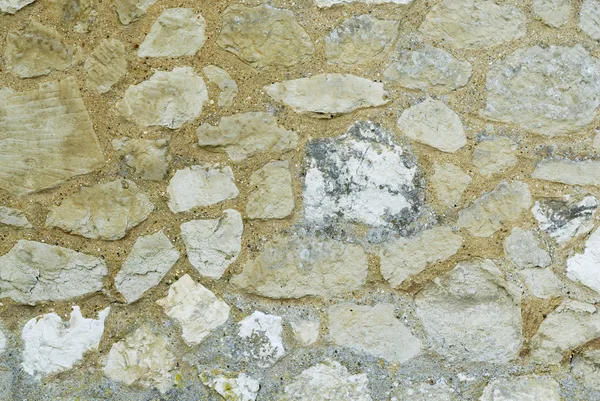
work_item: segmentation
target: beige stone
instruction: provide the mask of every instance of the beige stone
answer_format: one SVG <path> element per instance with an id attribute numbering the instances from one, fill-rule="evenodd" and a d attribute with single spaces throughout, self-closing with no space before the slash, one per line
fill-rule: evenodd
<path id="1" fill-rule="evenodd" d="M 320 320 L 310 320 L 293 320 L 290 322 L 295 339 L 297 343 L 303 346 L 308 346 L 314 344 L 318 340 L 320 327 Z"/>
<path id="2" fill-rule="evenodd" d="M 86 84 L 89 88 L 98 93 L 106 93 L 123 78 L 127 71 L 127 65 L 125 47 L 123 43 L 114 39 L 112 40 L 102 40 L 86 60 L 84 66 L 86 73 Z"/>
<path id="3" fill-rule="evenodd" d="M 441 381 L 434 384 L 427 383 L 403 384 L 394 389 L 393 392 L 396 398 L 391 398 L 391 401 L 461 401 L 465 399 L 456 394 L 455 390 Z"/>
<path id="4" fill-rule="evenodd" d="M 146 15 L 146 11 L 149 6 L 155 3 L 156 0 L 115 0 L 116 11 L 118 15 L 119 20 L 123 25 L 127 25 L 140 19 Z"/>
<path id="5" fill-rule="evenodd" d="M 223 108 L 233 107 L 234 100 L 238 93 L 238 87 L 236 83 L 232 78 L 228 72 L 221 68 L 213 65 L 210 65 L 203 68 L 202 71 L 210 83 L 216 84 L 220 91 L 217 102 L 218 107 Z"/>
<path id="6" fill-rule="evenodd" d="M 164 139 L 153 140 L 139 139 L 135 139 L 123 137 L 119 139 L 113 139 L 112 144 L 113 148 L 119 155 L 123 157 L 126 165 L 135 169 L 136 174 L 145 180 L 160 181 L 166 177 L 169 162 L 171 158 L 168 154 L 168 140 Z"/>
<path id="7" fill-rule="evenodd" d="M 541 248 L 538 240 L 532 231 L 523 229 L 518 227 L 514 227 L 509 235 L 504 239 L 504 253 L 507 258 L 520 269 L 531 267 L 547 267 L 553 262 L 547 250 Z"/>
<path id="8" fill-rule="evenodd" d="M 531 296 L 544 299 L 556 298 L 562 296 L 564 286 L 560 280 L 550 268 L 543 269 L 533 267 L 535 268 L 527 268 L 517 271 L 518 274 L 525 286 L 527 293 Z"/>
<path id="9" fill-rule="evenodd" d="M 554 28 L 558 28 L 566 24 L 569 20 L 571 12 L 572 0 L 533 0 L 533 8 L 534 14 L 546 24 Z"/>
<path id="10" fill-rule="evenodd" d="M 89 33 L 91 30 L 94 23 L 98 16 L 98 14 L 94 8 L 95 2 L 94 0 L 58 0 L 57 3 L 61 10 L 63 21 L 68 28 L 78 33 Z"/>
<path id="11" fill-rule="evenodd" d="M 447 207 L 457 206 L 464 192 L 473 179 L 459 167 L 450 163 L 434 163 L 434 173 L 431 178 L 432 186 L 439 201 Z"/>
<path id="12" fill-rule="evenodd" d="M 230 372 L 226 372 L 219 369 L 212 369 L 209 371 L 205 371 L 200 374 L 200 379 L 204 385 L 215 390 L 218 394 L 222 396 L 225 401 L 255 401 L 261 384 L 255 379 L 243 373 L 237 374 Z"/>
<path id="13" fill-rule="evenodd" d="M 2 225 L 28 229 L 33 228 L 32 224 L 29 221 L 26 216 L 22 211 L 17 209 L 0 206 L 0 227 Z"/>
<path id="14" fill-rule="evenodd" d="M 292 180 L 288 160 L 284 161 L 273 161 L 267 164 L 255 172 L 250 177 L 250 185 L 251 191 L 248 195 L 248 200 L 246 206 L 246 214 L 251 219 L 281 219 L 290 215 L 294 208 L 294 197 L 292 191 Z"/>
<path id="15" fill-rule="evenodd" d="M 488 137 L 479 142 L 475 147 L 473 154 L 473 164 L 483 176 L 489 176 L 502 172 L 506 169 L 517 164 L 517 153 L 518 145 L 508 137 Z"/>
<path id="16" fill-rule="evenodd" d="M 564 159 L 562 160 L 543 160 L 538 163 L 531 176 L 537 179 L 556 182 L 571 185 L 587 185 L 600 186 L 600 161 L 593 160 L 573 161 Z"/>
<path id="17" fill-rule="evenodd" d="M 404 5 L 409 4 L 414 0 L 315 0 L 316 5 L 320 8 L 328 8 L 335 5 L 340 4 L 342 5 L 354 3 L 363 3 L 369 5 L 385 4 L 386 3 L 399 4 Z"/>
<path id="18" fill-rule="evenodd" d="M 537 376 L 524 376 L 520 377 L 515 377 L 494 379 L 486 386 L 479 401 L 528 400 L 561 401 L 560 386 L 555 380 L 550 378 Z"/>

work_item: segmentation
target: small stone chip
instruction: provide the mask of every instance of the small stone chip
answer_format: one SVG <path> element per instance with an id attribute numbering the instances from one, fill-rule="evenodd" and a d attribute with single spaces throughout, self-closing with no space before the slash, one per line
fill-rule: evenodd
<path id="1" fill-rule="evenodd" d="M 164 139 L 153 140 L 135 139 L 125 137 L 118 139 L 113 139 L 112 144 L 113 148 L 123 157 L 126 165 L 135 169 L 136 174 L 147 180 L 160 181 L 166 177 L 169 162 L 171 158 L 168 154 L 168 140 Z"/>
<path id="2" fill-rule="evenodd" d="M 459 167 L 450 163 L 434 163 L 434 173 L 431 179 L 433 188 L 438 199 L 441 203 L 448 207 L 457 206 L 464 192 L 473 179 Z"/>
<path id="3" fill-rule="evenodd" d="M 98 93 L 106 93 L 123 78 L 127 71 L 127 64 L 124 44 L 117 40 L 108 40 L 104 39 L 94 50 L 86 60 L 84 66 L 86 74 L 86 85 L 94 91 Z"/>
<path id="4" fill-rule="evenodd" d="M 506 169 L 517 164 L 517 154 L 518 145 L 513 141 L 506 137 L 488 137 L 479 142 L 475 147 L 473 154 L 473 164 L 483 176 L 489 176 L 502 172 Z"/>
<path id="5" fill-rule="evenodd" d="M 127 25 L 140 19 L 146 15 L 146 11 L 149 6 L 155 3 L 156 0 L 115 0 L 116 10 L 119 20 L 123 25 Z"/>
<path id="6" fill-rule="evenodd" d="M 4 225 L 9 226 L 28 229 L 33 227 L 29 221 L 26 216 L 22 211 L 17 209 L 0 206 L 0 226 Z"/>
<path id="7" fill-rule="evenodd" d="M 572 4 L 572 0 L 533 0 L 533 10 L 536 16 L 540 18 L 544 23 L 554 28 L 558 28 L 566 24 L 569 20 Z"/>
<path id="8" fill-rule="evenodd" d="M 238 87 L 236 83 L 232 78 L 228 72 L 221 68 L 210 64 L 202 69 L 203 74 L 205 75 L 209 82 L 216 84 L 221 92 L 218 97 L 217 104 L 219 108 L 225 108 L 232 107 L 234 103 L 234 100 L 238 93 Z"/>
<path id="9" fill-rule="evenodd" d="M 292 191 L 292 179 L 289 167 L 289 162 L 287 161 L 273 161 L 267 164 L 255 172 L 250 177 L 250 186 L 252 189 L 248 196 L 248 200 L 246 206 L 246 213 L 250 219 L 282 219 L 290 215 L 294 208 L 294 199 Z"/>

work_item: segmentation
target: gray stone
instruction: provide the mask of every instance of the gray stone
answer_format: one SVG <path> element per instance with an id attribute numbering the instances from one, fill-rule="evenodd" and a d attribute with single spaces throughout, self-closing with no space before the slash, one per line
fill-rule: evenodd
<path id="1" fill-rule="evenodd" d="M 598 200 L 592 196 L 587 196 L 580 200 L 570 195 L 556 199 L 545 199 L 535 202 L 532 212 L 539 223 L 539 228 L 547 233 L 560 244 L 565 242 L 573 238 L 586 234 L 592 230 L 594 226 L 594 217 L 599 205 Z"/>
<path id="2" fill-rule="evenodd" d="M 584 0 L 580 10 L 578 27 L 585 33 L 595 40 L 600 40 L 600 3 L 595 0 Z"/>
<path id="3" fill-rule="evenodd" d="M 432 186 L 439 201 L 444 205 L 448 207 L 457 206 L 464 192 L 473 179 L 459 167 L 450 163 L 434 163 L 434 173 L 431 179 Z"/>
<path id="4" fill-rule="evenodd" d="M 554 28 L 560 27 L 564 25 L 569 21 L 572 4 L 572 0 L 533 0 L 533 8 L 534 14 L 542 20 L 546 24 Z"/>
<path id="5" fill-rule="evenodd" d="M 222 396 L 225 401 L 255 401 L 260 387 L 258 380 L 252 378 L 244 373 L 236 374 L 229 372 L 225 372 L 218 369 L 212 369 L 209 371 L 205 371 L 200 374 L 200 378 L 205 386 L 214 389 L 218 394 Z"/>
<path id="6" fill-rule="evenodd" d="M 560 280 L 550 268 L 543 269 L 537 268 L 525 268 L 525 269 L 517 271 L 517 273 L 523 282 L 529 295 L 539 298 L 544 299 L 556 298 L 562 296 L 562 293 L 564 286 Z"/>
<path id="7" fill-rule="evenodd" d="M 113 148 L 119 155 L 123 157 L 126 165 L 135 169 L 136 175 L 139 175 L 143 179 L 155 181 L 162 181 L 166 176 L 169 162 L 171 158 L 168 154 L 168 140 L 164 139 L 153 140 L 137 139 L 122 137 L 123 138 L 111 140 Z"/>
<path id="8" fill-rule="evenodd" d="M 250 176 L 250 186 L 252 189 L 248 195 L 248 200 L 246 206 L 246 213 L 249 219 L 282 219 L 290 215 L 294 208 L 294 197 L 292 191 L 292 179 L 289 167 L 289 162 L 287 161 L 273 161 L 268 163 Z"/>
<path id="9" fill-rule="evenodd" d="M 22 211 L 17 209 L 0 206 L 0 226 L 4 225 L 9 226 L 28 229 L 33 228 L 32 224 L 29 221 L 26 216 Z"/>
<path id="10" fill-rule="evenodd" d="M 280 316 L 264 314 L 263 312 L 255 311 L 249 316 L 240 321 L 238 325 L 239 327 L 238 336 L 244 339 L 246 347 L 243 352 L 243 357 L 248 359 L 261 368 L 267 368 L 272 366 L 285 355 L 285 351 L 282 338 L 282 320 Z"/>
<path id="11" fill-rule="evenodd" d="M 227 108 L 233 106 L 234 100 L 238 93 L 238 87 L 235 81 L 231 77 L 229 73 L 221 68 L 213 65 L 210 65 L 203 68 L 202 71 L 210 83 L 216 84 L 220 91 L 221 91 L 218 98 L 217 104 L 219 108 Z"/>
<path id="12" fill-rule="evenodd" d="M 19 10 L 28 5 L 34 2 L 36 0 L 0 0 L 0 11 L 4 13 L 11 14 L 15 14 Z"/>
<path id="13" fill-rule="evenodd" d="M 577 161 L 563 160 L 543 160 L 537 163 L 535 170 L 532 174 L 532 178 L 572 185 L 589 185 L 600 186 L 600 161 L 592 160 Z"/>
<path id="14" fill-rule="evenodd" d="M 552 263 L 552 259 L 546 250 L 540 248 L 539 243 L 532 231 L 514 227 L 510 235 L 504 239 L 504 248 L 505 256 L 519 268 L 522 269 L 530 267 L 547 267 Z"/>
<path id="15" fill-rule="evenodd" d="M 117 40 L 108 40 L 104 39 L 98 45 L 86 60 L 84 66 L 86 74 L 86 85 L 94 91 L 98 93 L 106 93 L 123 78 L 127 71 L 126 53 L 124 44 Z"/>
<path id="16" fill-rule="evenodd" d="M 508 168 L 514 166 L 518 162 L 517 155 L 518 145 L 513 141 L 506 137 L 488 137 L 479 142 L 475 147 L 473 154 L 473 164 L 483 176 L 489 176 L 502 172 Z"/>
<path id="17" fill-rule="evenodd" d="M 590 235 L 585 244 L 585 248 L 583 253 L 578 253 L 571 256 L 567 259 L 566 276 L 570 279 L 576 281 L 599 293 L 600 293 L 600 229 L 598 229 Z"/>
<path id="18" fill-rule="evenodd" d="M 116 10 L 119 20 L 123 25 L 127 25 L 140 19 L 146 15 L 146 11 L 149 6 L 153 4 L 157 0 L 115 0 Z"/>
<path id="19" fill-rule="evenodd" d="M 456 394 L 453 388 L 445 384 L 443 380 L 434 384 L 426 383 L 418 383 L 406 385 L 407 384 L 399 385 L 392 393 L 396 396 L 390 399 L 392 401 L 460 401 L 464 399 Z"/>
<path id="20" fill-rule="evenodd" d="M 480 399 L 480 401 L 526 400 L 561 401 L 560 386 L 555 380 L 547 377 L 533 376 L 524 376 L 520 377 L 515 377 L 494 379 L 486 386 Z"/>
<path id="21" fill-rule="evenodd" d="M 600 390 L 600 350 L 596 349 L 592 349 L 590 350 L 586 350 L 574 357 L 571 362 L 571 372 L 574 377 L 586 387 L 593 390 Z"/>

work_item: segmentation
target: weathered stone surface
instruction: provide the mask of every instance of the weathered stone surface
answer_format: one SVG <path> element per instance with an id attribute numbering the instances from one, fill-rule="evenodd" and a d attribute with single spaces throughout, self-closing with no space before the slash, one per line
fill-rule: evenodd
<path id="1" fill-rule="evenodd" d="M 250 7 L 240 4 L 232 4 L 222 14 L 222 26 L 216 43 L 224 49 L 234 54 L 254 67 L 261 69 L 274 66 L 287 67 L 308 61 L 314 52 L 314 46 L 310 37 L 296 19 L 292 11 L 285 9 L 279 9 L 267 4 Z"/>
<path id="2" fill-rule="evenodd" d="M 563 284 L 550 268 L 545 269 L 535 268 L 527 268 L 516 272 L 517 273 L 525 285 L 528 294 L 537 298 L 546 299 L 558 297 L 562 295 Z"/>
<path id="3" fill-rule="evenodd" d="M 579 282 L 597 292 L 600 293 L 600 229 L 598 229 L 590 235 L 585 244 L 585 249 L 583 253 L 576 254 L 568 258 L 567 263 L 566 274 L 569 279 Z"/>
<path id="4" fill-rule="evenodd" d="M 0 95 L 0 164 L 6 168 L 0 168 L 0 187 L 15 195 L 22 195 L 56 186 L 72 177 L 90 172 L 101 167 L 105 161 L 91 121 L 74 78 L 68 78 L 61 81 L 41 84 L 39 89 L 20 93 L 4 91 L 4 95 Z"/>
<path id="5" fill-rule="evenodd" d="M 7 347 L 7 342 L 6 335 L 2 332 L 4 331 L 0 330 L 0 355 L 2 355 L 5 351 Z"/>
<path id="6" fill-rule="evenodd" d="M 61 8 L 64 23 L 73 31 L 79 33 L 89 33 L 98 15 L 94 9 L 95 1 L 93 0 L 59 0 L 58 3 Z"/>
<path id="7" fill-rule="evenodd" d="M 590 389 L 596 390 L 600 389 L 600 350 L 596 349 L 582 351 L 580 355 L 575 356 L 571 362 L 571 372 L 576 379 L 584 384 L 584 386 Z"/>
<path id="8" fill-rule="evenodd" d="M 245 357 L 250 359 L 258 366 L 264 368 L 270 367 L 285 355 L 285 351 L 282 340 L 282 319 L 278 316 L 265 314 L 259 311 L 255 311 L 254 313 L 240 321 L 238 335 L 242 338 L 246 339 L 248 348 L 243 353 Z"/>
<path id="9" fill-rule="evenodd" d="M 600 186 L 600 161 L 590 160 L 581 161 L 559 160 L 543 160 L 537 163 L 536 168 L 532 174 L 533 178 L 561 183 L 571 185 L 589 185 Z"/>
<path id="10" fill-rule="evenodd" d="M 81 253 L 65 248 L 32 241 L 20 240 L 9 252 L 0 257 L 0 298 L 8 297 L 17 302 L 31 304 L 50 300 L 55 301 L 65 300 L 101 290 L 103 278 L 108 272 L 105 262 L 99 258 Z"/>
<path id="11" fill-rule="evenodd" d="M 516 357 L 521 346 L 522 336 L 521 304 L 517 290 L 504 280 L 500 271 L 491 260 L 460 262 L 453 270 L 437 278 L 416 295 L 415 299 L 417 315 L 421 320 L 435 350 L 450 361 L 459 361 L 501 363 L 506 363 Z"/>
<path id="12" fill-rule="evenodd" d="M 397 123 L 399 129 L 407 136 L 412 139 L 430 146 L 442 151 L 451 153 L 455 152 L 466 144 L 466 138 L 460 117 L 452 110 L 442 102 L 428 97 L 426 100 L 403 111 L 403 112 Z"/>
<path id="13" fill-rule="evenodd" d="M 391 304 L 381 303 L 372 307 L 357 305 L 350 302 L 331 306 L 328 311 L 330 339 L 337 345 L 364 352 L 373 356 L 384 359 L 390 362 L 399 363 L 405 362 L 417 356 L 421 351 L 421 341 L 416 337 L 412 335 L 410 330 L 395 317 L 395 306 Z"/>
<path id="14" fill-rule="evenodd" d="M 572 0 L 533 0 L 533 10 L 535 15 L 548 25 L 554 28 L 560 27 L 566 24 L 569 20 L 572 4 Z"/>
<path id="15" fill-rule="evenodd" d="M 526 16 L 518 7 L 507 5 L 499 5 L 491 0 L 443 0 L 442 2 L 432 7 L 419 29 L 422 34 L 432 40 L 445 42 L 457 48 L 474 49 L 483 49 L 495 46 L 525 36 L 526 32 Z"/>
<path id="16" fill-rule="evenodd" d="M 16 12 L 29 4 L 33 3 L 36 0 L 0 0 L 0 11 L 4 13 L 11 14 L 15 14 Z"/>
<path id="17" fill-rule="evenodd" d="M 148 197 L 131 180 L 117 180 L 88 187 L 82 187 L 79 192 L 65 198 L 59 206 L 51 206 L 46 219 L 46 225 L 50 227 L 57 227 L 65 231 L 88 238 L 109 240 L 113 241 L 123 238 L 130 229 L 138 225 L 148 218 L 154 208 Z"/>
<path id="18" fill-rule="evenodd" d="M 459 396 L 455 394 L 454 390 L 443 382 L 432 384 L 422 383 L 411 385 L 399 385 L 392 393 L 396 396 L 390 399 L 392 401 L 460 401 L 464 399 L 459 397 Z"/>
<path id="19" fill-rule="evenodd" d="M 236 161 L 241 161 L 247 158 L 263 152 L 276 153 L 285 152 L 296 148 L 298 141 L 298 135 L 294 132 L 279 126 L 275 117 L 267 113 L 261 112 L 251 112 L 222 117 L 218 126 L 212 126 L 206 123 L 201 125 L 197 130 L 198 142 L 199 146 L 216 147 L 223 147 L 231 160 Z"/>
<path id="20" fill-rule="evenodd" d="M 458 60 L 446 51 L 424 44 L 421 48 L 410 50 L 400 48 L 394 57 L 396 61 L 392 62 L 384 71 L 384 77 L 387 82 L 391 82 L 406 88 L 445 93 L 464 87 L 468 82 L 473 70 L 470 62 Z"/>
<path id="21" fill-rule="evenodd" d="M 146 387 L 156 387 L 163 395 L 173 386 L 175 379 L 173 371 L 176 365 L 176 360 L 171 351 L 168 342 L 163 336 L 154 334 L 148 325 L 144 325 L 128 335 L 122 340 L 112 345 L 104 367 L 104 374 L 111 379 L 129 385 L 136 383 Z"/>
<path id="22" fill-rule="evenodd" d="M 202 71 L 210 83 L 216 84 L 220 91 L 217 103 L 218 107 L 225 108 L 232 107 L 238 92 L 238 87 L 235 81 L 231 77 L 228 72 L 214 65 L 210 65 L 203 68 Z"/>
<path id="23" fill-rule="evenodd" d="M 421 232 L 410 238 L 400 238 L 395 241 L 387 243 L 380 254 L 380 266 L 382 276 L 389 282 L 392 287 L 397 287 L 407 279 L 422 272 L 428 265 L 436 262 L 445 260 L 454 255 L 460 248 L 462 244 L 462 237 L 458 234 L 454 233 L 452 229 L 448 227 L 435 227 Z"/>
<path id="24" fill-rule="evenodd" d="M 131 251 L 123 263 L 118 273 L 115 278 L 115 287 L 124 297 L 128 303 L 132 303 L 142 297 L 145 292 L 159 283 L 174 264 L 179 259 L 180 255 L 168 238 L 161 230 L 156 233 L 151 235 L 138 237 Z"/>
<path id="25" fill-rule="evenodd" d="M 484 139 L 476 145 L 473 154 L 473 164 L 483 176 L 489 176 L 502 172 L 506 169 L 517 164 L 517 153 L 518 145 L 513 141 L 506 137 L 490 137 Z"/>
<path id="26" fill-rule="evenodd" d="M 348 74 L 320 74 L 305 78 L 301 78 L 272 84 L 264 87 L 265 92 L 275 101 L 283 103 L 300 113 L 309 113 L 312 117 L 330 118 L 340 114 L 348 113 L 357 109 L 380 106 L 388 103 L 387 94 L 382 84 L 368 79 Z"/>
<path id="27" fill-rule="evenodd" d="M 110 40 L 104 39 L 98 45 L 86 60 L 84 66 L 86 73 L 86 84 L 89 88 L 98 93 L 106 93 L 123 78 L 127 71 L 127 64 L 124 43 L 115 39 Z"/>
<path id="28" fill-rule="evenodd" d="M 600 3 L 594 0 L 584 0 L 580 10 L 578 27 L 585 33 L 595 40 L 600 40 Z"/>
<path id="29" fill-rule="evenodd" d="M 389 20 L 381 20 L 368 14 L 364 14 L 346 19 L 339 25 L 333 29 L 325 39 L 325 50 L 327 61 L 334 64 L 349 66 L 366 62 L 371 60 L 390 47 L 396 37 L 399 25 L 399 21 Z"/>
<path id="30" fill-rule="evenodd" d="M 217 279 L 221 277 L 229 265 L 235 262 L 241 250 L 241 243 L 243 231 L 243 223 L 240 213 L 232 209 L 226 209 L 222 217 L 217 219 L 201 220 L 194 220 L 181 224 L 181 236 L 185 244 L 187 255 L 190 262 L 198 271 L 201 275 Z"/>
<path id="31" fill-rule="evenodd" d="M 50 313 L 39 316 L 28 321 L 23 328 L 21 336 L 24 346 L 22 367 L 24 371 L 38 379 L 44 376 L 70 369 L 77 363 L 82 360 L 86 352 L 97 349 L 104 331 L 104 322 L 109 313 L 110 307 L 99 312 L 97 320 L 83 317 L 78 306 L 74 306 L 68 322 L 63 322 L 62 318 L 56 313 Z"/>
<path id="32" fill-rule="evenodd" d="M 486 386 L 479 401 L 527 400 L 562 401 L 559 383 L 550 378 L 535 376 L 523 376 L 518 377 L 494 379 Z"/>
<path id="33" fill-rule="evenodd" d="M 157 0 L 115 0 L 116 10 L 119 20 L 123 25 L 127 25 L 140 19 L 146 15 L 146 11 L 149 6 L 153 4 Z"/>
<path id="34" fill-rule="evenodd" d="M 527 184 L 517 181 L 510 183 L 503 181 L 492 191 L 485 194 L 476 200 L 468 207 L 460 211 L 457 223 L 459 227 L 466 228 L 473 236 L 484 237 L 489 237 L 502 227 L 506 223 L 514 222 L 520 219 L 522 213 L 530 207 L 532 202 L 531 195 Z"/>
<path id="35" fill-rule="evenodd" d="M 281 401 L 345 401 L 349 400 L 358 401 L 372 401 L 369 391 L 369 382 L 367 377 L 364 373 L 351 375 L 345 367 L 339 363 L 329 359 L 325 359 L 324 361 L 305 370 L 290 384 L 285 386 L 284 392 L 278 399 Z"/>
<path id="36" fill-rule="evenodd" d="M 249 292 L 272 298 L 286 299 L 307 296 L 333 297 L 357 289 L 364 284 L 367 276 L 367 255 L 360 246 L 325 239 L 295 236 L 291 237 L 276 236 L 270 241 L 264 244 L 261 253 L 254 259 L 248 261 L 244 266 L 242 273 L 232 278 L 231 282 Z"/>
<path id="37" fill-rule="evenodd" d="M 186 8 L 172 8 L 163 10 L 161 14 L 151 27 L 149 32 L 138 48 L 138 57 L 170 57 L 193 56 L 202 48 L 205 42 L 205 21 L 201 14 L 196 14 L 192 9 Z"/>
<path id="38" fill-rule="evenodd" d="M 487 105 L 479 114 L 494 121 L 517 124 L 526 130 L 548 136 L 562 135 L 580 130 L 591 122 L 600 103 L 600 61 L 593 57 L 579 44 L 574 47 L 550 46 L 546 48 L 536 46 L 517 50 L 501 61 L 494 63 L 487 74 Z"/>
<path id="39" fill-rule="evenodd" d="M 177 67 L 170 71 L 157 71 L 147 80 L 136 85 L 130 86 L 126 91 L 123 99 L 116 103 L 117 110 L 124 118 L 143 126 L 162 126 L 172 129 L 176 129 L 199 116 L 202 111 L 204 103 L 208 100 L 208 90 L 202 78 L 196 74 L 191 67 Z"/>
<path id="40" fill-rule="evenodd" d="M 569 195 L 563 198 L 557 199 L 547 199 L 536 201 L 532 209 L 532 213 L 539 223 L 539 228 L 546 232 L 560 244 L 565 242 L 573 238 L 586 234 L 592 230 L 594 226 L 594 216 L 599 205 L 598 200 L 592 196 L 586 196 L 580 201 Z"/>
<path id="41" fill-rule="evenodd" d="M 450 163 L 434 163 L 434 173 L 431 178 L 432 186 L 439 201 L 446 206 L 450 207 L 458 204 L 464 192 L 473 179 L 459 167 Z"/>
<path id="42" fill-rule="evenodd" d="M 300 345 L 304 346 L 308 346 L 314 344 L 318 340 L 320 327 L 320 320 L 292 320 L 290 323 L 292 327 L 294 338 Z"/>
<path id="43" fill-rule="evenodd" d="M 260 169 L 253 173 L 250 178 L 250 186 L 252 189 L 248 196 L 248 200 L 246 206 L 246 213 L 249 219 L 282 219 L 290 215 L 294 208 L 294 197 L 292 191 L 292 179 L 289 167 L 289 162 L 287 161 L 273 161 L 268 163 Z"/>
<path id="44" fill-rule="evenodd" d="M 186 211 L 198 206 L 206 206 L 237 197 L 239 190 L 237 189 L 231 168 L 227 166 L 220 168 L 216 166 L 212 168 L 210 165 L 202 166 L 196 165 L 177 171 L 170 181 L 167 190 L 169 197 L 168 205 L 172 212 L 176 213 Z"/>
<path id="45" fill-rule="evenodd" d="M 76 48 L 72 46 L 64 44 L 62 38 L 56 30 L 45 26 L 34 20 L 30 20 L 22 30 L 9 32 L 6 36 L 6 44 L 4 52 L 4 57 L 7 69 L 21 78 L 25 78 L 36 77 L 46 75 L 54 71 L 64 71 L 73 65 L 75 61 Z"/>
<path id="46" fill-rule="evenodd" d="M 33 227 L 23 212 L 17 209 L 0 206 L 0 226 L 4 225 L 9 226 L 20 228 L 24 228 L 28 229 Z"/>
<path id="47" fill-rule="evenodd" d="M 519 268 L 522 269 L 532 267 L 547 267 L 552 263 L 552 259 L 546 250 L 539 247 L 539 242 L 532 231 L 523 229 L 515 226 L 510 234 L 504 239 L 504 248 L 505 256 Z"/>
<path id="48" fill-rule="evenodd" d="M 211 370 L 202 372 L 200 377 L 204 385 L 214 390 L 223 397 L 225 401 L 255 401 L 260 387 L 258 380 L 252 378 L 244 373 L 236 374 L 220 371 Z"/>
<path id="49" fill-rule="evenodd" d="M 176 320 L 180 325 L 182 329 L 182 337 L 187 343 L 191 345 L 200 343 L 203 339 L 209 335 L 212 330 L 224 324 L 228 320 L 230 308 L 226 303 L 219 299 L 209 290 L 199 283 L 195 283 L 190 276 L 186 274 L 170 286 L 167 297 L 158 300 L 156 304 L 160 305 L 168 316 Z"/>
<path id="50" fill-rule="evenodd" d="M 113 139 L 112 144 L 113 148 L 119 155 L 123 157 L 126 165 L 135 169 L 136 174 L 147 180 L 160 181 L 166 177 L 169 162 L 171 158 L 168 154 L 168 140 L 164 139 L 153 140 L 137 139 L 123 137 L 119 139 Z"/>

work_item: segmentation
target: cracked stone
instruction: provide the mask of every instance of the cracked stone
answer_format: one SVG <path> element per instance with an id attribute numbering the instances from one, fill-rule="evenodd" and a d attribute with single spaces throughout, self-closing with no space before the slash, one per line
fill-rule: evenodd
<path id="1" fill-rule="evenodd" d="M 506 137 L 489 137 L 484 139 L 476 145 L 473 154 L 473 164 L 483 176 L 489 176 L 502 172 L 508 168 L 514 166 L 518 161 L 517 156 L 518 144 Z"/>
<path id="2" fill-rule="evenodd" d="M 585 33 L 595 40 L 600 40 L 600 3 L 594 0 L 584 0 L 580 10 L 578 27 Z"/>
<path id="3" fill-rule="evenodd" d="M 528 376 L 494 379 L 487 384 L 479 401 L 528 400 L 562 401 L 559 383 L 550 378 L 537 376 Z"/>
<path id="4" fill-rule="evenodd" d="M 258 366 L 262 368 L 270 367 L 285 355 L 285 350 L 282 341 L 282 320 L 280 316 L 270 315 L 265 314 L 259 311 L 254 312 L 239 322 L 239 330 L 238 334 L 241 338 L 246 339 L 247 350 L 244 350 L 244 357 L 251 359 Z"/>
<path id="5" fill-rule="evenodd" d="M 126 165 L 134 169 L 137 175 L 144 179 L 154 181 L 161 181 L 167 176 L 168 165 L 171 158 L 168 154 L 168 139 L 163 139 L 153 140 L 137 139 L 122 137 L 123 138 L 111 140 L 113 148 L 124 160 Z"/>
<path id="6" fill-rule="evenodd" d="M 600 175 L 597 174 L 600 168 L 600 161 L 590 160 L 579 161 L 561 160 L 543 160 L 537 163 L 536 168 L 532 174 L 532 178 L 572 185 L 589 185 L 600 186 Z"/>
<path id="7" fill-rule="evenodd" d="M 84 66 L 86 74 L 86 86 L 98 93 L 106 93 L 124 77 L 127 71 L 127 64 L 125 48 L 124 44 L 120 41 L 116 40 L 108 40 L 104 39 L 100 43 L 86 60 Z"/>
<path id="8" fill-rule="evenodd" d="M 576 254 L 567 259 L 566 275 L 569 279 L 576 281 L 593 290 L 600 293 L 600 229 L 598 229 L 590 235 L 585 244 L 584 252 Z"/>
<path id="9" fill-rule="evenodd" d="M 119 20 L 123 25 L 127 25 L 140 19 L 146 15 L 146 11 L 149 6 L 155 3 L 156 0 L 115 0 L 116 10 Z"/>
<path id="10" fill-rule="evenodd" d="M 259 381 L 243 373 L 236 374 L 213 369 L 209 371 L 205 371 L 200 374 L 200 378 L 204 385 L 214 390 L 223 397 L 225 401 L 255 401 L 260 387 Z"/>
<path id="11" fill-rule="evenodd" d="M 525 268 L 525 269 L 517 271 L 517 273 L 525 285 L 528 293 L 532 296 L 543 299 L 547 299 L 559 297 L 562 295 L 563 285 L 559 278 L 554 273 L 551 269 L 547 268 L 546 269 L 534 268 Z"/>
<path id="12" fill-rule="evenodd" d="M 543 22 L 551 27 L 556 28 L 560 27 L 566 24 L 569 20 L 572 4 L 572 0 L 533 0 L 533 10 L 535 15 L 540 18 Z"/>
<path id="13" fill-rule="evenodd" d="M 432 186 L 439 201 L 447 207 L 457 206 L 464 192 L 473 179 L 459 167 L 450 163 L 434 163 L 434 173 L 431 178 Z"/>
<path id="14" fill-rule="evenodd" d="M 0 11 L 4 13 L 10 14 L 14 14 L 21 9 L 30 4 L 36 0 L 0 0 Z"/>
<path id="15" fill-rule="evenodd" d="M 250 186 L 252 189 L 248 195 L 248 200 L 246 206 L 246 213 L 249 219 L 282 219 L 290 215 L 294 208 L 294 197 L 292 191 L 292 179 L 289 166 L 289 161 L 272 161 L 253 173 L 250 177 Z"/>
<path id="16" fill-rule="evenodd" d="M 539 224 L 539 228 L 547 233 L 560 244 L 561 244 L 573 238 L 588 234 L 594 227 L 594 216 L 599 205 L 598 200 L 592 196 L 586 196 L 580 201 L 570 195 L 556 199 L 545 199 L 535 202 L 532 212 Z"/>
<path id="17" fill-rule="evenodd" d="M 203 68 L 202 71 L 210 83 L 216 84 L 220 91 L 217 102 L 218 108 L 225 108 L 232 107 L 234 103 L 234 100 L 238 93 L 238 87 L 235 81 L 231 77 L 229 73 L 221 68 L 213 65 L 210 65 Z"/>
<path id="18" fill-rule="evenodd" d="M 4 225 L 9 226 L 28 229 L 33 228 L 32 224 L 29 221 L 26 216 L 22 211 L 17 209 L 0 206 L 0 226 Z"/>
<path id="19" fill-rule="evenodd" d="M 516 227 L 512 229 L 511 234 L 506 237 L 504 241 L 504 250 L 505 256 L 519 268 L 522 269 L 533 267 L 547 267 L 552 263 L 552 259 L 546 250 L 540 248 L 538 239 L 535 236 L 533 231 Z"/>

